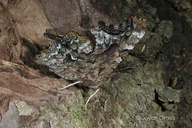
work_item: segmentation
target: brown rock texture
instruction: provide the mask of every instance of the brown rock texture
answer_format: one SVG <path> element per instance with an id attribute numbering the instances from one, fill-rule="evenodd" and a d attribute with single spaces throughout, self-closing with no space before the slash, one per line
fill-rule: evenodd
<path id="1" fill-rule="evenodd" d="M 41 5 L 38 0 L 24 0 L 8 1 L 2 0 L 0 3 L 0 122 L 0 126 L 9 127 L 7 121 L 14 115 L 15 111 L 14 106 L 14 101 L 23 100 L 34 106 L 38 106 L 44 104 L 51 99 L 55 98 L 59 95 L 66 92 L 64 91 L 60 92 L 55 90 L 63 85 L 69 84 L 65 80 L 47 77 L 43 75 L 38 71 L 33 68 L 29 67 L 25 64 L 29 64 L 29 66 L 35 66 L 34 56 L 38 50 L 39 46 L 46 44 L 46 39 L 43 35 L 46 28 L 52 28 L 45 15 Z M 18 127 L 17 123 L 11 127 Z M 10 101 L 13 101 L 12 105 L 10 106 Z M 11 116 L 5 116 L 9 113 L 8 115 L 13 115 Z M 15 121 L 18 123 L 18 120 Z"/>
<path id="2" fill-rule="evenodd" d="M 192 68 L 191 63 L 191 43 L 192 9 L 190 0 L 165 0 L 167 1 L 139 0 L 0 0 L 0 128 L 8 127 L 12 128 L 23 127 L 29 128 L 42 127 L 49 127 L 53 128 L 58 127 L 89 127 L 93 128 L 112 127 L 124 128 L 125 127 L 191 127 L 192 114 L 192 100 L 191 96 L 192 90 L 192 83 L 191 74 Z M 98 25 L 98 21 L 104 21 L 108 27 L 110 24 L 119 25 L 122 21 L 123 17 L 129 17 L 130 15 L 146 19 L 148 24 L 145 39 L 142 40 L 128 56 L 123 57 L 121 62 L 115 70 L 111 73 L 112 79 L 99 88 L 99 92 L 93 95 L 96 90 L 85 87 L 72 87 L 60 90 L 65 85 L 71 83 L 49 71 L 47 67 L 37 63 L 35 57 L 41 53 L 40 51 L 49 45 L 48 39 L 43 36 L 46 29 L 53 29 L 58 33 L 64 35 L 73 30 L 79 30 L 81 36 L 89 36 L 88 30 Z M 154 117 L 162 116 L 167 117 L 174 117 L 170 120 L 156 120 L 146 121 L 144 117 Z M 166 90 L 171 87 L 172 93 L 162 90 L 162 88 Z M 176 89 L 182 94 L 180 95 L 175 95 Z M 85 110 L 85 103 L 90 99 L 88 103 Z M 171 96 L 177 96 L 173 100 Z"/>
<path id="3" fill-rule="evenodd" d="M 51 26 L 46 17 L 43 10 L 42 9 L 41 5 L 38 0 L 15 0 L 17 1 L 12 0 L 8 2 L 6 1 L 4 1 L 2 2 L 7 14 L 12 21 L 12 25 L 13 25 L 20 36 L 28 40 L 32 43 L 36 43 L 40 44 L 44 42 L 45 41 L 45 37 L 43 35 L 45 29 L 47 28 L 51 28 Z"/>
<path id="4" fill-rule="evenodd" d="M 119 15 L 116 9 L 115 8 L 105 7 L 105 8 L 109 9 L 110 14 L 107 14 L 103 11 L 102 6 L 98 6 L 94 0 L 81 0 L 83 1 L 75 0 L 66 1 L 60 0 L 41 0 L 41 2 L 43 6 L 47 17 L 52 26 L 58 33 L 65 34 L 72 30 L 77 29 L 81 31 L 82 32 L 87 30 L 85 29 L 92 26 L 96 26 L 98 25 L 98 21 L 103 21 L 108 25 L 112 23 L 115 24 L 120 20 Z"/>
<path id="5" fill-rule="evenodd" d="M 0 3 L 1 8 L 0 9 L 0 43 L 0 59 L 2 59 L 15 62 L 18 61 L 19 61 L 20 49 L 21 45 L 20 43 L 19 36 L 15 30 L 13 25 L 11 19 L 7 13 L 7 12 L 3 5 L 1 4 Z"/>
<path id="6" fill-rule="evenodd" d="M 68 83 L 67 82 L 63 80 L 59 79 L 51 78 L 40 75 L 38 72 L 33 69 L 28 67 L 29 66 L 20 65 L 6 61 L 2 60 L 0 60 L 0 86 L 0 94 L 4 97 L 10 97 L 10 99 L 20 99 L 31 102 L 32 103 L 37 105 L 43 103 L 51 98 L 54 98 L 58 93 L 55 89 L 60 86 L 62 86 L 60 84 L 64 85 Z"/>
<path id="7" fill-rule="evenodd" d="M 24 101 L 33 106 L 38 106 L 46 104 L 49 100 L 54 99 L 64 94 L 67 96 L 71 93 L 65 90 L 58 91 L 57 88 L 61 88 L 64 85 L 68 84 L 68 82 L 62 79 L 51 78 L 44 76 L 43 77 L 40 73 L 33 69 L 25 65 L 21 65 L 3 60 L 0 60 L 0 123 L 1 121 L 0 126 L 14 127 L 18 126 L 18 123 L 19 119 L 15 119 L 20 115 L 16 115 L 17 111 L 14 106 L 14 102 L 20 101 Z M 7 120 L 11 121 L 13 125 L 9 125 L 8 121 Z M 9 106 L 12 101 L 12 107 Z M 13 118 L 14 120 L 11 119 Z"/>

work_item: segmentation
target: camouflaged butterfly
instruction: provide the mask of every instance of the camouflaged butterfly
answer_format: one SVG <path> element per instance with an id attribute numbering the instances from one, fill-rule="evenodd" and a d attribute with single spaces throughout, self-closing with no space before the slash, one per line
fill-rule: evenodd
<path id="1" fill-rule="evenodd" d="M 89 30 L 96 39 L 92 40 L 88 37 L 82 36 L 76 31 L 71 32 L 66 35 L 60 35 L 56 33 L 52 30 L 46 30 L 45 36 L 51 39 L 51 43 L 49 49 L 42 51 L 41 55 L 37 56 L 37 61 L 42 64 L 48 66 L 50 70 L 65 79 L 73 81 L 82 81 L 82 86 L 96 87 L 102 84 L 104 79 L 112 73 L 112 72 L 122 60 L 121 58 L 124 52 L 131 51 L 134 47 L 145 34 L 147 25 L 146 20 L 139 19 L 135 17 L 126 20 L 125 24 L 121 24 L 117 27 L 112 25 L 106 26 L 104 22 L 99 22 L 99 26 Z"/>

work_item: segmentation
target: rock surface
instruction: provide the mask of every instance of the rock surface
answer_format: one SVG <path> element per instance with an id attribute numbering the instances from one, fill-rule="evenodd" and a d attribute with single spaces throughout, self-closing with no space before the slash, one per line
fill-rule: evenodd
<path id="1" fill-rule="evenodd" d="M 18 127 L 37 128 L 49 127 L 53 128 L 58 127 L 64 128 L 69 127 L 95 128 L 110 127 L 116 127 L 120 128 L 129 127 L 144 127 L 148 128 L 159 127 L 192 127 L 191 124 L 192 117 L 191 112 L 192 101 L 191 94 L 192 87 L 191 72 L 191 60 L 192 56 L 191 51 L 191 6 L 191 2 L 187 0 L 182 1 L 174 0 L 161 1 L 121 0 L 78 0 L 80 1 L 72 0 L 39 0 L 1 0 L 0 3 L 0 127 Z M 97 25 L 98 21 L 104 21 L 107 25 L 123 23 L 122 17 L 129 17 L 130 15 L 137 16 L 137 17 L 147 19 L 148 26 L 145 36 L 129 55 L 122 56 L 122 61 L 110 75 L 112 81 L 107 81 L 100 86 L 99 91 L 94 95 L 95 89 L 75 87 L 70 87 L 66 89 L 61 89 L 64 85 L 68 85 L 70 82 L 63 79 L 48 70 L 48 67 L 36 63 L 34 56 L 40 54 L 42 44 L 48 46 L 48 41 L 43 35 L 46 29 L 53 29 L 58 33 L 65 34 L 74 29 L 79 30 L 81 34 L 87 36 L 87 30 Z"/>

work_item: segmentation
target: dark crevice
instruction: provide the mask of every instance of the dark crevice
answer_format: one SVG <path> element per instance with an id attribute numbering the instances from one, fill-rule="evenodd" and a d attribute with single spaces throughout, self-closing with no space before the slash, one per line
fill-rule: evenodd
<path id="1" fill-rule="evenodd" d="M 87 92 L 91 89 L 89 87 L 78 85 L 80 84 L 75 85 L 76 88 L 83 90 L 83 92 Z M 71 82 L 73 83 L 72 80 Z"/>
<path id="2" fill-rule="evenodd" d="M 54 73 L 48 70 L 50 69 L 46 66 L 38 63 L 37 63 L 36 59 L 36 55 L 40 54 L 40 52 L 42 49 L 42 47 L 38 45 L 30 43 L 31 42 L 26 39 L 22 38 L 21 40 L 22 44 L 22 53 L 20 59 L 21 57 L 21 59 L 24 63 L 26 65 L 36 70 L 39 70 L 41 74 L 51 77 L 60 78 L 59 76 Z"/>
<path id="3" fill-rule="evenodd" d="M 154 91 L 155 93 L 155 103 L 156 103 L 160 106 L 162 111 L 166 111 L 166 109 L 163 105 L 164 101 L 163 103 L 160 99 L 159 101 L 159 97 L 158 99 L 159 96 L 156 90 Z"/>

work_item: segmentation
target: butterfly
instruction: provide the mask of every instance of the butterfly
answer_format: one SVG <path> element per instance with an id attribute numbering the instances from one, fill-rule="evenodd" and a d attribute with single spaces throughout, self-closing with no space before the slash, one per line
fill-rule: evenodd
<path id="1" fill-rule="evenodd" d="M 124 23 L 117 26 L 111 25 L 107 26 L 103 21 L 98 22 L 98 26 L 94 27 L 89 30 L 93 38 L 87 36 L 83 36 L 77 31 L 72 31 L 65 35 L 61 35 L 57 33 L 53 30 L 49 29 L 46 30 L 45 35 L 47 37 L 51 40 L 50 45 L 48 49 L 42 51 L 40 55 L 37 56 L 37 62 L 44 65 L 48 66 L 50 71 L 51 71 L 63 78 L 72 81 L 82 81 L 81 85 L 91 87 L 97 87 L 101 85 L 106 77 L 108 77 L 122 60 L 123 53 L 128 52 L 133 49 L 136 44 L 142 39 L 146 32 L 147 26 L 147 21 L 143 19 L 139 19 L 136 17 L 131 17 L 126 19 Z"/>

